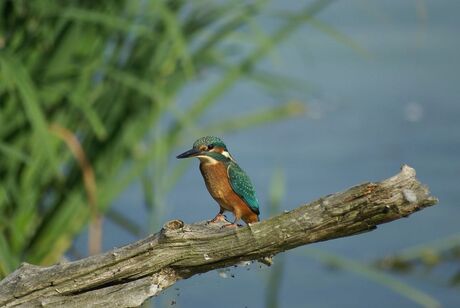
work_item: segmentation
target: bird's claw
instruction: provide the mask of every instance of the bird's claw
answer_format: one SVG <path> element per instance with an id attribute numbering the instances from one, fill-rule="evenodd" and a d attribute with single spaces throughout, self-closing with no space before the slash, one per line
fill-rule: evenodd
<path id="1" fill-rule="evenodd" d="M 211 220 L 207 221 L 207 224 L 215 223 L 220 222 L 227 222 L 226 216 L 222 214 L 218 214 Z"/>
<path id="2" fill-rule="evenodd" d="M 242 225 L 240 224 L 234 223 L 231 223 L 221 226 L 221 229 L 228 228 L 233 228 L 242 227 Z"/>

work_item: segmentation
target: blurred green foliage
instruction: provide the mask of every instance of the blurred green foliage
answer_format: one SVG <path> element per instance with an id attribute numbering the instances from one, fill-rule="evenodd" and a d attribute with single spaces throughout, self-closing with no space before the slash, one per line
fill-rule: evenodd
<path id="1" fill-rule="evenodd" d="M 460 272 L 458 265 L 460 258 L 460 234 L 454 234 L 449 236 L 415 246 L 406 248 L 403 250 L 384 257 L 378 260 L 374 263 L 374 267 L 381 270 L 391 271 L 400 274 L 412 275 L 424 280 L 429 281 L 435 285 L 446 287 L 460 287 Z"/>
<path id="2" fill-rule="evenodd" d="M 274 263 L 271 267 L 271 269 L 268 274 L 266 287 L 265 302 L 265 307 L 270 308 L 275 308 L 280 307 L 280 295 L 285 268 L 285 254 L 280 254 L 275 257 Z M 277 215 L 281 210 L 281 205 L 286 193 L 286 181 L 284 171 L 279 168 L 275 170 L 271 179 L 269 194 L 269 216 Z"/>
<path id="3" fill-rule="evenodd" d="M 275 27 L 268 32 L 257 27 L 257 35 L 251 32 L 257 17 L 267 10 L 267 1 L 192 1 L 118 0 L 96 1 L 6 0 L 0 2 L 0 187 L 0 278 L 13 270 L 24 260 L 37 264 L 55 263 L 69 247 L 73 239 L 90 220 L 94 230 L 100 228 L 100 218 L 120 192 L 136 179 L 142 179 L 151 219 L 151 228 L 157 225 L 166 194 L 184 171 L 185 165 L 181 164 L 171 167 L 168 162 L 172 150 L 187 134 L 196 136 L 209 130 L 222 133 L 285 118 L 302 112 L 302 105 L 294 101 L 266 108 L 240 118 L 229 116 L 205 127 L 196 125 L 200 118 L 223 94 L 243 77 L 271 88 L 287 86 L 283 79 L 258 70 L 256 64 L 294 31 L 333 1 L 314 1 L 289 16 L 272 16 Z M 198 99 L 181 109 L 175 102 L 176 97 L 185 86 L 199 78 L 206 71 L 215 72 L 215 79 Z M 136 233 L 141 232 L 117 213 L 113 212 L 107 217 Z"/>
<path id="4" fill-rule="evenodd" d="M 303 248 L 302 254 L 325 264 L 331 269 L 338 270 L 342 269 L 348 271 L 391 290 L 408 299 L 416 303 L 421 307 L 434 308 L 441 307 L 439 301 L 431 295 L 420 290 L 415 287 L 410 285 L 403 281 L 388 274 L 383 271 L 376 269 L 370 265 L 357 261 L 352 260 L 340 255 L 313 248 Z"/>

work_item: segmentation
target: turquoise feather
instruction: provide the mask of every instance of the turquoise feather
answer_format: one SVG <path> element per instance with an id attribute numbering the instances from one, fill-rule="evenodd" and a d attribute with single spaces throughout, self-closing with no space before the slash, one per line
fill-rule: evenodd
<path id="1" fill-rule="evenodd" d="M 228 164 L 227 172 L 230 184 L 232 188 L 238 196 L 242 198 L 252 211 L 258 215 L 260 214 L 259 207 L 259 203 L 257 198 L 256 198 L 254 186 L 252 184 L 250 179 L 244 171 L 234 162 L 230 161 Z"/>
<path id="2" fill-rule="evenodd" d="M 211 145 L 218 146 L 223 148 L 226 149 L 226 146 L 222 140 L 222 139 L 219 138 L 214 136 L 204 136 L 206 137 L 202 137 L 195 141 L 193 145 L 193 148 L 198 148 L 202 145 L 206 145 L 204 146 Z"/>

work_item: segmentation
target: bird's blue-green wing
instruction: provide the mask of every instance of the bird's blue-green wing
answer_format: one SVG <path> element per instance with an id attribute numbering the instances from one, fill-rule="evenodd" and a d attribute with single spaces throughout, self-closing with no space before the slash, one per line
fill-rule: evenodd
<path id="1" fill-rule="evenodd" d="M 234 162 L 230 162 L 227 171 L 230 183 L 232 188 L 235 192 L 238 195 L 242 198 L 253 212 L 259 215 L 259 204 L 255 194 L 255 189 L 246 173 Z"/>

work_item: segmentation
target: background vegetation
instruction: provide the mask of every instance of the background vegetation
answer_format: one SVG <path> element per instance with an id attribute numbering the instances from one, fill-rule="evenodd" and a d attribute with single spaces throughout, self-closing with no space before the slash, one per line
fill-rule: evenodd
<path id="1" fill-rule="evenodd" d="M 5 0 L 0 2 L 0 279 L 11 272 L 23 261 L 39 264 L 58 262 L 69 249 L 76 236 L 89 225 L 89 253 L 96 253 L 101 249 L 103 217 L 139 237 L 158 228 L 165 210 L 166 197 L 186 169 L 187 164 L 169 164 L 176 146 L 208 132 L 220 134 L 281 120 L 298 115 L 304 111 L 304 105 L 296 101 L 279 100 L 275 105 L 267 105 L 253 112 L 226 113 L 203 124 L 202 119 L 238 81 L 247 81 L 270 94 L 300 88 L 305 92 L 305 85 L 297 83 L 293 77 L 270 73 L 260 63 L 301 26 L 307 24 L 362 56 L 369 57 L 368 52 L 337 30 L 315 17 L 335 1 L 322 0 L 299 2 L 296 9 L 272 8 L 269 1 L 153 0 L 62 1 L 40 0 Z M 443 285 L 458 286 L 460 280 L 458 270 L 452 269 L 458 263 L 460 239 L 455 235 L 401 251 L 373 263 L 364 264 L 321 250 L 305 249 L 298 254 L 302 257 L 318 260 L 330 268 L 347 270 L 392 290 L 416 303 L 430 307 L 439 305 L 436 299 L 387 273 L 391 271 L 419 275 L 433 279 L 436 267 L 448 268 L 441 280 Z M 145 226 L 140 226 L 112 208 L 113 202 L 134 181 L 141 181 L 149 223 Z M 288 263 L 283 256 L 267 276 L 266 306 L 277 307 L 280 300 L 280 290 Z M 280 211 L 285 187 L 283 172 L 279 171 L 274 175 L 267 211 L 271 215 Z M 194 85 L 202 89 L 197 98 L 179 106 L 176 101 L 179 93 Z M 415 1 L 415 9 L 421 17 L 427 13 L 423 1 Z M 415 121 L 421 117 L 415 103 Z"/>
<path id="2" fill-rule="evenodd" d="M 270 75 L 262 76 L 255 68 L 255 64 L 301 24 L 307 21 L 331 1 L 318 1 L 287 18 L 277 17 L 281 23 L 270 36 L 253 36 L 255 18 L 266 6 L 265 0 L 247 4 L 243 1 L 222 2 L 208 1 L 69 1 L 64 4 L 56 1 L 1 1 L 0 63 L 1 73 L 0 93 L 1 177 L 0 205 L 1 221 L 0 244 L 0 276 L 7 275 L 23 260 L 41 265 L 58 261 L 82 228 L 90 221 L 90 253 L 99 252 L 101 237 L 101 218 L 121 191 L 135 179 L 143 178 L 151 220 L 150 228 L 156 228 L 164 198 L 184 169 L 184 164 L 170 170 L 167 160 L 185 132 L 197 135 L 206 128 L 196 126 L 197 120 L 237 80 L 246 77 L 271 87 L 282 80 Z M 294 115 L 302 111 L 301 104 L 289 102 L 237 118 L 227 116 L 209 125 L 217 132 L 229 131 Z M 215 72 L 216 78 L 197 101 L 191 102 L 185 111 L 176 107 L 175 96 L 186 84 L 209 72 Z M 118 223 L 129 226 L 119 214 L 113 212 L 107 216 Z M 153 177 L 146 172 L 153 169 Z"/>

